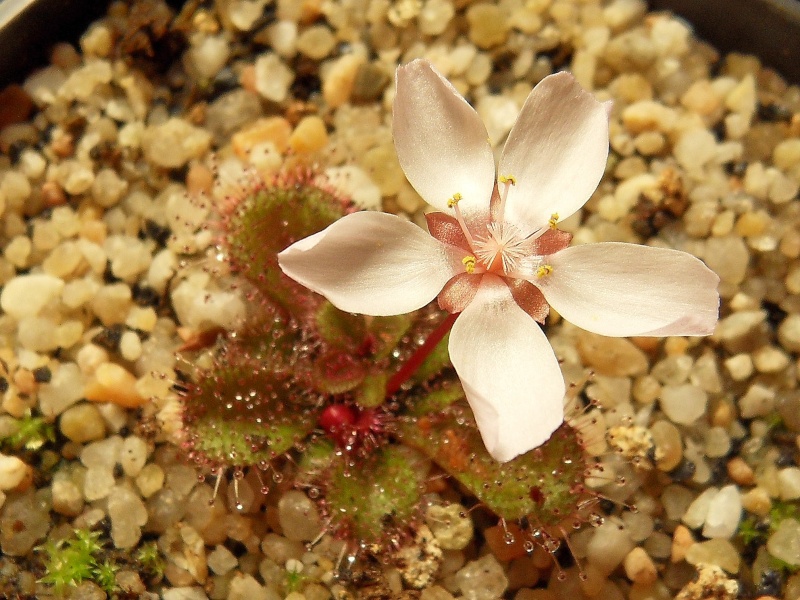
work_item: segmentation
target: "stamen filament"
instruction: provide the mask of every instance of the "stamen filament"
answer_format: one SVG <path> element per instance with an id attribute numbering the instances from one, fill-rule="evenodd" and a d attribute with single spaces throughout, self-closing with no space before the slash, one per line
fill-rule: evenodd
<path id="1" fill-rule="evenodd" d="M 516 185 L 516 178 L 512 175 L 501 175 L 498 179 L 499 183 L 504 186 L 501 195 L 497 223 L 504 223 L 504 211 L 510 186 Z"/>
<path id="2" fill-rule="evenodd" d="M 459 207 L 459 203 L 462 199 L 461 193 L 455 193 L 448 201 L 448 207 L 455 209 L 454 210 L 456 219 L 460 226 L 471 248 L 475 246 L 473 237 L 467 226 Z"/>

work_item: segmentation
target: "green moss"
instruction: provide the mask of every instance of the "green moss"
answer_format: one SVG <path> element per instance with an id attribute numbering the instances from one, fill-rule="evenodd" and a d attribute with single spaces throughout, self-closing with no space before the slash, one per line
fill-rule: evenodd
<path id="1" fill-rule="evenodd" d="M 27 414 L 17 421 L 17 428 L 15 432 L 1 439 L 0 440 L 2 447 L 17 451 L 21 450 L 34 451 L 38 450 L 47 443 L 51 443 L 55 442 L 55 428 L 53 423 L 47 421 L 42 417 L 34 417 L 28 410 Z"/>
<path id="2" fill-rule="evenodd" d="M 100 561 L 104 545 L 101 539 L 102 533 L 85 530 L 76 530 L 73 538 L 56 542 L 49 541 L 38 549 L 45 554 L 43 559 L 45 574 L 39 582 L 52 586 L 56 594 L 62 595 L 67 588 L 76 586 L 85 581 L 93 581 L 110 594 L 116 587 L 115 576 L 118 566 L 108 560 Z"/>

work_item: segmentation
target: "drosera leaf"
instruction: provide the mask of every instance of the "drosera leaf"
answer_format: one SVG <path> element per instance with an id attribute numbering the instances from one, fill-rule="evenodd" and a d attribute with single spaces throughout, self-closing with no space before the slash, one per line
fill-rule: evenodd
<path id="1" fill-rule="evenodd" d="M 465 398 L 463 388 L 458 380 L 445 380 L 432 387 L 420 386 L 412 390 L 408 400 L 409 414 L 413 417 L 420 417 L 434 413 L 439 413 L 454 403 Z"/>
<path id="2" fill-rule="evenodd" d="M 389 539 L 392 533 L 403 530 L 414 522 L 418 511 L 430 465 L 430 461 L 422 454 L 411 448 L 402 446 L 386 446 L 353 464 L 349 462 L 347 455 L 330 451 L 331 446 L 319 446 L 305 455 L 300 470 L 316 473 L 312 478 L 323 490 L 323 507 L 332 519 L 332 527 L 339 535 L 369 544 L 380 544 Z"/>
<path id="3" fill-rule="evenodd" d="M 431 353 L 426 358 L 415 374 L 413 380 L 420 383 L 426 382 L 440 373 L 451 364 L 450 361 L 448 345 L 449 345 L 449 331 L 440 342 L 435 347 Z"/>
<path id="4" fill-rule="evenodd" d="M 319 397 L 290 370 L 275 370 L 273 364 L 262 356 L 252 356 L 237 350 L 236 342 L 231 342 L 223 355 L 217 357 L 215 363 L 210 369 L 199 372 L 196 381 L 188 384 L 183 395 L 184 415 L 184 442 L 191 456 L 200 466 L 215 467 L 246 467 L 270 460 L 292 448 L 316 427 Z"/>
<path id="5" fill-rule="evenodd" d="M 401 340 L 409 331 L 414 321 L 415 313 L 410 313 L 393 316 L 388 316 L 372 317 L 368 323 L 368 333 L 372 335 L 372 347 L 371 352 L 374 360 L 379 360 L 389 357 L 396 349 Z"/>
<path id="6" fill-rule="evenodd" d="M 315 184 L 311 173 L 297 173 L 283 176 L 269 182 L 257 182 L 239 198 L 231 199 L 236 203 L 224 220 L 225 230 L 223 238 L 226 242 L 230 261 L 234 271 L 241 273 L 265 295 L 290 314 L 300 318 L 320 302 L 320 298 L 283 274 L 278 265 L 277 254 L 293 243 L 322 230 L 344 215 L 349 206 L 334 194 Z"/>
<path id="7" fill-rule="evenodd" d="M 388 377 L 385 372 L 369 373 L 364 379 L 357 391 L 356 396 L 356 400 L 359 406 L 367 408 L 372 408 L 380 406 L 386 400 L 386 386 Z"/>
<path id="8" fill-rule="evenodd" d="M 367 324 L 364 316 L 345 312 L 337 308 L 328 301 L 324 301 L 316 312 L 315 317 L 315 323 L 320 337 L 334 347 L 354 351 L 358 349 L 364 344 L 367 333 Z"/>
<path id="9" fill-rule="evenodd" d="M 583 486 L 588 459 L 577 432 L 567 424 L 562 425 L 544 445 L 505 463 L 494 460 L 486 450 L 469 408 L 459 402 L 441 413 L 408 419 L 398 425 L 398 434 L 403 442 L 422 451 L 469 490 L 496 515 L 507 520 L 517 520 L 525 517 L 536 527 L 551 528 L 579 515 L 586 501 L 594 498 Z"/>

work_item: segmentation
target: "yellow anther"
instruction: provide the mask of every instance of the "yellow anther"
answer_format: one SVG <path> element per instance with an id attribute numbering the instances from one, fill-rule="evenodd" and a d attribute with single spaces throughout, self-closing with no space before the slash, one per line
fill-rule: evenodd
<path id="1" fill-rule="evenodd" d="M 539 267 L 536 272 L 536 275 L 539 279 L 550 275 L 553 271 L 553 266 L 545 264 Z"/>
<path id="2" fill-rule="evenodd" d="M 553 213 L 550 218 L 549 221 L 549 225 L 551 229 L 556 229 L 559 218 L 559 214 L 557 213 Z"/>
<path id="3" fill-rule="evenodd" d="M 499 183 L 504 184 L 516 185 L 516 178 L 512 175 L 501 175 L 499 178 Z"/>
<path id="4" fill-rule="evenodd" d="M 467 273 L 471 274 L 474 272 L 476 264 L 476 258 L 473 256 L 466 256 L 461 260 Z"/>
<path id="5" fill-rule="evenodd" d="M 459 193 L 455 193 L 448 201 L 447 203 L 449 208 L 453 208 L 461 199 L 462 201 L 462 195 Z"/>

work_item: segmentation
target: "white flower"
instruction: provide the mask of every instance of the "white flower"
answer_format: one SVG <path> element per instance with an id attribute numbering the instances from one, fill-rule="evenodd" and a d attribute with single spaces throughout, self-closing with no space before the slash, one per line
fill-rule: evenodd
<path id="1" fill-rule="evenodd" d="M 278 255 L 284 273 L 323 295 L 342 310 L 373 315 L 395 315 L 419 309 L 437 296 L 441 307 L 459 315 L 450 334 L 449 351 L 489 453 L 498 461 L 507 461 L 542 444 L 563 421 L 564 383 L 557 360 L 540 326 L 552 305 L 564 318 L 585 329 L 608 336 L 706 335 L 712 332 L 718 317 L 718 277 L 696 258 L 680 251 L 620 243 L 604 243 L 567 247 L 572 236 L 557 229 L 556 223 L 579 210 L 592 194 L 604 172 L 608 151 L 608 112 L 566 72 L 547 77 L 530 93 L 506 142 L 497 171 L 485 128 L 475 111 L 428 62 L 416 60 L 398 69 L 393 128 L 397 155 L 408 180 L 425 200 L 441 211 L 427 215 L 430 235 L 398 216 L 364 211 L 346 216 L 323 231 L 296 243 Z"/>

